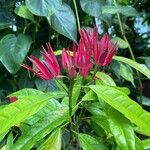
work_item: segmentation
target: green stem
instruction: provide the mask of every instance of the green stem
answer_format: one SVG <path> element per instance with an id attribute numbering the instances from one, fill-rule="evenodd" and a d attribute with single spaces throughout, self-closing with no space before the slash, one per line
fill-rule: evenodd
<path id="1" fill-rule="evenodd" d="M 69 99 L 69 110 L 70 124 L 70 141 L 72 138 L 72 131 L 73 127 L 72 116 L 72 95 L 74 83 L 74 80 L 72 79 L 70 79 L 70 85 L 68 93 Z"/>
<path id="2" fill-rule="evenodd" d="M 80 32 L 81 25 L 80 27 L 80 23 L 78 11 L 76 1 L 77 0 L 73 0 L 73 2 L 75 10 L 76 17 L 77 19 L 78 29 Z"/>
<path id="3" fill-rule="evenodd" d="M 127 38 L 126 39 L 125 31 L 124 31 L 120 16 L 119 12 L 118 14 L 117 12 L 117 17 L 118 19 L 121 32 L 122 35 L 124 40 L 128 43 L 128 47 L 131 57 L 133 61 L 136 61 L 133 51 L 129 42 Z M 136 70 L 138 80 L 139 84 L 140 99 L 140 103 L 142 104 L 142 100 L 143 88 L 142 82 L 140 77 L 140 73 Z M 114 4 L 117 8 L 117 4 L 116 0 L 114 0 Z"/>

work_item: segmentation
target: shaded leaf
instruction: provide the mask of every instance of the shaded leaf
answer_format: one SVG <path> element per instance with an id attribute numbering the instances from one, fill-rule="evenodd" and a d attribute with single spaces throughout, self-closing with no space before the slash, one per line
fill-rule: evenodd
<path id="1" fill-rule="evenodd" d="M 7 34 L 6 36 L 1 39 L 0 44 L 0 60 L 2 63 L 6 68 L 9 72 L 14 74 L 15 73 L 20 69 L 21 65 L 29 50 L 30 46 L 32 42 L 31 37 L 27 35 L 19 34 L 17 37 L 13 34 Z"/>
<path id="2" fill-rule="evenodd" d="M 47 18 L 49 22 L 53 29 L 57 31 L 59 33 L 71 39 L 72 40 L 76 41 L 77 36 L 76 21 L 74 13 L 70 7 L 71 6 L 69 6 L 65 4 L 60 7 L 62 8 L 60 8 L 49 18 Z"/>
<path id="3" fill-rule="evenodd" d="M 120 75 L 125 79 L 128 81 L 129 81 L 134 85 L 133 71 L 132 71 L 130 67 L 122 63 L 120 63 Z"/>
<path id="4" fill-rule="evenodd" d="M 137 16 L 138 13 L 137 13 L 136 9 L 131 6 L 120 6 L 122 5 L 115 7 L 117 6 L 103 6 L 102 11 L 103 14 L 111 14 L 122 13 L 123 15 L 130 16 Z"/>
<path id="5" fill-rule="evenodd" d="M 103 0 L 91 0 L 93 1 L 89 0 L 80 0 L 80 3 L 81 7 L 83 10 L 84 11 L 90 15 L 96 17 L 97 17 L 101 16 L 102 12 L 101 10 L 103 5 L 104 6 L 106 2 Z"/>
<path id="6" fill-rule="evenodd" d="M 34 14 L 38 16 L 47 16 L 47 17 L 52 15 L 58 8 L 59 10 L 59 6 L 60 8 L 62 4 L 62 0 L 39 0 L 41 1 L 37 0 L 26 0 L 26 5 L 29 10 Z"/>
<path id="7" fill-rule="evenodd" d="M 150 106 L 150 98 L 143 96 L 142 97 L 142 105 L 149 106 Z M 137 97 L 137 99 L 140 103 L 141 102 L 140 97 L 141 96 Z"/>

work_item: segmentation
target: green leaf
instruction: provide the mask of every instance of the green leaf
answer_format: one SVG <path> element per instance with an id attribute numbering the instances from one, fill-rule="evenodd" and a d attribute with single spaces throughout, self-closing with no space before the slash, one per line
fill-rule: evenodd
<path id="1" fill-rule="evenodd" d="M 62 4 L 62 0 L 39 0 L 41 1 L 37 0 L 26 0 L 26 5 L 29 10 L 34 14 L 38 16 L 47 16 L 47 17 L 52 15 L 56 10 L 60 8 Z"/>
<path id="2" fill-rule="evenodd" d="M 73 87 L 72 96 L 72 106 L 73 108 L 76 104 L 80 94 L 81 89 L 82 77 L 77 77 Z"/>
<path id="3" fill-rule="evenodd" d="M 35 89 L 30 88 L 27 88 L 20 90 L 10 94 L 11 95 L 6 96 L 8 97 L 15 96 L 19 98 L 20 100 L 20 98 L 32 95 L 41 94 L 45 94 L 43 92 Z"/>
<path id="4" fill-rule="evenodd" d="M 128 48 L 128 46 L 129 46 L 127 42 L 122 39 L 118 37 L 113 37 L 115 38 L 112 38 L 113 43 L 117 43 L 119 47 L 119 48 L 124 49 Z"/>
<path id="5" fill-rule="evenodd" d="M 33 116 L 32 120 L 32 122 L 30 118 L 28 123 L 28 121 L 25 122 L 26 124 L 22 124 L 21 127 L 22 133 L 23 133 L 18 139 L 15 144 L 14 143 L 13 149 L 18 150 L 22 149 L 24 150 L 29 149 L 38 141 L 42 139 L 56 128 L 61 125 L 68 120 L 68 106 L 59 104 L 52 102 L 54 103 L 49 103 L 49 106 L 54 108 L 48 111 L 47 106 L 45 113 L 41 116 L 39 117 L 38 113 Z M 35 119 L 38 117 L 38 120 L 34 121 L 34 117 Z M 45 110 L 43 108 L 43 111 L 39 113 L 41 113 Z M 25 125 L 28 124 L 29 122 L 29 126 L 27 125 Z"/>
<path id="6" fill-rule="evenodd" d="M 97 95 L 91 90 L 89 91 L 83 96 L 82 101 L 93 101 L 98 100 Z"/>
<path id="7" fill-rule="evenodd" d="M 130 81 L 134 86 L 134 83 L 133 72 L 130 67 L 125 64 L 121 63 L 120 64 L 120 75 L 125 79 L 128 81 Z"/>
<path id="8" fill-rule="evenodd" d="M 0 108 L 0 118 L 1 126 L 0 135 L 7 131 L 11 127 L 17 125 L 34 114 L 43 107 L 47 104 L 48 100 L 52 98 L 53 96 L 42 94 L 36 94 L 28 96 L 21 98 L 20 100 L 18 96 L 18 100 L 15 102 L 5 106 L 5 107 Z"/>
<path id="9" fill-rule="evenodd" d="M 27 5 L 20 5 L 20 6 L 15 8 L 15 13 L 19 16 L 23 18 L 31 20 L 33 22 L 35 22 L 33 14 L 32 14 L 26 6 Z"/>
<path id="10" fill-rule="evenodd" d="M 147 57 L 145 60 L 146 67 L 147 66 L 150 70 L 150 57 Z"/>
<path id="11" fill-rule="evenodd" d="M 13 96 L 15 96 L 20 99 L 26 99 L 24 98 L 31 96 L 29 97 L 33 97 L 37 95 L 38 94 L 40 95 L 44 94 L 45 95 L 43 96 L 48 96 L 57 98 L 61 98 L 67 95 L 66 94 L 66 93 L 59 91 L 61 92 L 56 91 L 58 92 L 49 92 L 45 93 L 45 94 L 41 91 L 34 89 L 30 88 L 26 88 L 21 90 L 20 90 L 9 95 L 8 96 L 8 97 Z"/>
<path id="12" fill-rule="evenodd" d="M 7 34 L 6 36 L 1 39 L 0 44 L 0 60 L 2 63 L 6 68 L 9 72 L 14 74 L 15 73 L 20 69 L 21 65 L 29 50 L 30 46 L 32 42 L 31 37 L 27 35 L 19 34 L 17 37 L 13 34 Z"/>
<path id="13" fill-rule="evenodd" d="M 113 80 L 110 76 L 103 72 L 97 72 L 95 76 L 97 76 L 95 77 L 99 79 L 97 81 L 96 79 L 96 84 L 99 84 L 99 81 L 102 81 L 105 85 L 116 86 L 115 82 Z"/>
<path id="14" fill-rule="evenodd" d="M 80 0 L 80 3 L 81 7 L 83 10 L 84 11 L 90 15 L 96 17 L 98 17 L 102 15 L 102 10 L 101 12 L 102 6 L 104 6 L 106 2 L 103 0 L 91 0 L 93 1 L 89 0 Z"/>
<path id="15" fill-rule="evenodd" d="M 7 138 L 6 149 L 7 150 L 12 150 L 13 142 L 13 136 L 12 132 L 10 132 Z"/>
<path id="16" fill-rule="evenodd" d="M 144 147 L 142 141 L 136 136 L 135 135 L 136 146 L 136 150 L 144 150 Z"/>
<path id="17" fill-rule="evenodd" d="M 150 106 L 150 98 L 143 96 L 142 95 L 142 105 L 149 106 Z M 141 100 L 140 101 L 140 96 L 137 97 L 138 102 L 140 102 Z"/>
<path id="18" fill-rule="evenodd" d="M 150 149 L 150 138 L 143 140 L 142 142 L 144 146 L 144 149 Z"/>
<path id="19" fill-rule="evenodd" d="M 11 13 L 5 8 L 7 7 L 0 7 L 0 30 L 3 29 L 7 28 L 12 25 L 14 24 L 13 21 L 13 17 Z"/>
<path id="20" fill-rule="evenodd" d="M 124 57 L 118 56 L 114 56 L 113 59 L 118 60 L 118 61 L 126 63 L 130 66 L 134 68 L 149 78 L 150 78 L 150 71 L 144 64 L 140 64 L 130 59 Z"/>
<path id="21" fill-rule="evenodd" d="M 97 139 L 96 139 L 90 135 L 81 133 L 79 134 L 78 135 L 79 141 L 81 146 L 83 150 L 97 150 L 101 149 L 101 146 Z"/>
<path id="22" fill-rule="evenodd" d="M 108 120 L 110 129 L 117 143 L 121 150 L 136 150 L 135 146 L 135 142 L 134 131 L 131 124 L 129 120 L 128 120 L 120 113 L 114 109 L 112 108 L 111 107 L 108 111 Z"/>
<path id="23" fill-rule="evenodd" d="M 74 13 L 70 7 L 71 6 L 69 6 L 65 4 L 63 4 L 52 16 L 47 18 L 52 28 L 58 32 L 59 33 L 71 39 L 72 40 L 76 41 L 77 36 L 76 21 Z"/>
<path id="24" fill-rule="evenodd" d="M 137 16 L 138 13 L 136 12 L 138 11 L 134 10 L 136 9 L 131 6 L 120 6 L 122 5 L 115 7 L 117 6 L 103 6 L 102 9 L 102 13 L 105 14 L 112 14 L 121 13 L 126 16 Z"/>
<path id="25" fill-rule="evenodd" d="M 53 132 L 48 138 L 49 139 L 45 139 L 47 140 L 37 149 L 40 150 L 61 150 L 61 129 L 59 128 L 54 131 Z"/>
<path id="26" fill-rule="evenodd" d="M 47 80 L 49 81 L 45 80 L 42 80 L 38 78 L 35 80 L 35 83 L 38 90 L 39 88 L 39 90 L 47 92 L 48 91 L 59 91 L 59 89 L 57 85 L 55 80 Z"/>
<path id="27" fill-rule="evenodd" d="M 97 94 L 98 98 L 103 100 L 111 106 L 116 109 L 123 114 L 127 118 L 132 122 L 138 126 L 150 135 L 150 127 L 149 129 L 150 123 L 150 113 L 141 108 L 141 106 L 134 101 L 129 98 L 125 93 L 119 90 L 112 87 L 99 85 L 90 85 L 92 86 L 88 86 Z"/>

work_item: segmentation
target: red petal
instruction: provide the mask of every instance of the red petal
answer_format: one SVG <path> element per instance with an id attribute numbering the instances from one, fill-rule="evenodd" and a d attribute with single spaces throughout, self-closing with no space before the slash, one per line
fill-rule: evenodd
<path id="1" fill-rule="evenodd" d="M 28 59 L 40 70 L 45 77 L 49 78 L 53 77 L 52 76 L 47 68 L 40 60 L 33 56 L 28 57 Z"/>

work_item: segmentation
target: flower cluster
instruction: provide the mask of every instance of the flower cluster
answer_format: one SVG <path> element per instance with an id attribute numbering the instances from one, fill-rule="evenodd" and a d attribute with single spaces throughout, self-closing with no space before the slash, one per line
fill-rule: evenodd
<path id="1" fill-rule="evenodd" d="M 117 48 L 117 44 L 114 44 L 107 33 L 105 34 L 99 42 L 98 37 L 98 30 L 96 26 L 94 28 L 94 32 L 89 32 L 84 29 L 81 29 L 80 34 L 80 39 L 78 45 L 78 46 L 73 43 L 73 55 L 70 51 L 63 48 L 61 58 L 62 67 L 66 70 L 71 78 L 77 77 L 76 76 L 78 71 L 81 76 L 86 77 L 89 73 L 93 66 L 93 64 L 101 66 L 108 66 L 110 63 L 114 55 Z M 27 65 L 23 64 L 22 66 L 28 70 L 32 72 L 42 79 L 45 80 L 50 80 L 56 77 L 60 74 L 60 68 L 58 62 L 50 44 L 46 44 L 46 48 L 43 47 L 43 51 L 41 53 L 42 57 L 43 55 L 44 60 L 42 61 L 37 58 L 33 56 L 28 57 L 29 60 L 34 64 L 37 69 L 35 70 L 31 67 Z M 93 59 L 92 61 L 90 60 Z"/>

